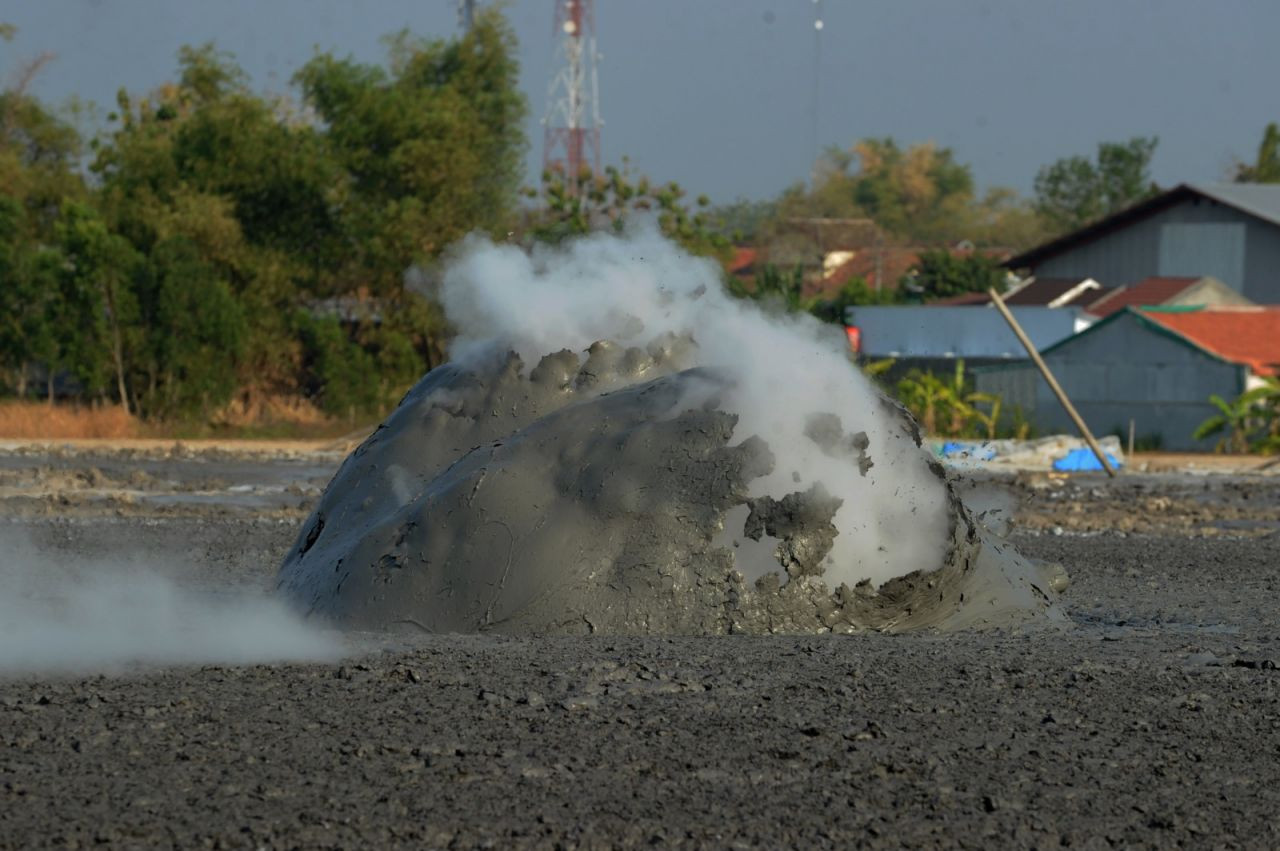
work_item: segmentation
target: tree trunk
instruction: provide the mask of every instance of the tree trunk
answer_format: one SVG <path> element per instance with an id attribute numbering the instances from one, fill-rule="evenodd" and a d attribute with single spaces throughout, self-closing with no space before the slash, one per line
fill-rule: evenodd
<path id="1" fill-rule="evenodd" d="M 108 285 L 103 288 L 107 303 L 109 320 L 111 325 L 113 358 L 116 375 L 118 396 L 126 414 L 132 413 L 125 383 L 121 333 L 114 301 L 114 292 L 112 287 Z"/>
<path id="2" fill-rule="evenodd" d="M 54 405 L 54 397 L 55 371 L 50 365 L 47 369 L 47 403 L 50 407 Z"/>
<path id="3" fill-rule="evenodd" d="M 18 368 L 17 393 L 19 400 L 25 400 L 28 388 L 28 377 L 27 364 L 24 360 Z"/>

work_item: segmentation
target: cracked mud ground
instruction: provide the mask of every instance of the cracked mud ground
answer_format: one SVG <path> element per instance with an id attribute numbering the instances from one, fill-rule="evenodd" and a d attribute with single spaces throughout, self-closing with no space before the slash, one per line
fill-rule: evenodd
<path id="1" fill-rule="evenodd" d="M 0 846 L 5 847 L 542 847 L 661 846 L 1276 847 L 1280 842 L 1280 634 L 1276 596 L 1280 588 L 1280 479 L 1213 480 L 1212 487 L 1154 476 L 1140 481 L 1147 514 L 1161 518 L 1142 533 L 1123 520 L 1135 481 L 1013 486 L 1022 499 L 1014 541 L 1027 554 L 1063 562 L 1073 580 L 1063 599 L 1076 626 L 1067 632 L 884 636 L 515 639 L 492 637 L 354 638 L 349 658 L 335 664 L 171 669 L 104 676 L 0 679 Z M 148 514 L 144 495 L 122 512 L 0 506 L 5 519 L 57 554 L 146 550 L 157 557 L 194 558 L 203 568 L 183 581 L 211 588 L 234 584 L 269 585 L 302 515 L 231 500 L 216 510 Z M 1231 522 L 1213 526 L 1216 505 Z M 1076 526 L 1054 516 L 1091 518 Z"/>

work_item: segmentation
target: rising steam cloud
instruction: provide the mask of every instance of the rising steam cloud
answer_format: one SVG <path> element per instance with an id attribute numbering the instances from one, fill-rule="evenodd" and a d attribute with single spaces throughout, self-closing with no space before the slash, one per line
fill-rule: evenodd
<path id="1" fill-rule="evenodd" d="M 696 365 L 723 371 L 735 384 L 722 406 L 739 416 L 734 442 L 756 434 L 765 439 L 778 460 L 773 473 L 754 482 L 752 495 L 780 497 L 818 482 L 844 502 L 835 519 L 839 531 L 826 577 L 831 586 L 868 579 L 877 584 L 918 569 L 933 570 L 941 564 L 948 527 L 944 489 L 928 470 L 925 456 L 884 412 L 876 390 L 850 362 L 842 333 L 809 316 L 763 310 L 755 303 L 732 298 L 724 290 L 716 263 L 686 254 L 648 225 L 623 236 L 600 234 L 579 240 L 563 249 L 538 249 L 531 256 L 517 247 L 471 238 L 458 249 L 444 276 L 442 295 L 445 310 L 459 332 L 451 354 L 464 361 L 500 346 L 515 350 L 529 367 L 546 354 L 566 348 L 580 353 L 598 339 L 641 347 L 662 334 L 690 335 L 696 341 Z M 847 432 L 866 431 L 873 466 L 864 477 L 855 462 L 835 463 L 804 433 L 811 416 L 835 413 Z"/>
<path id="2" fill-rule="evenodd" d="M 0 674 L 112 671 L 136 664 L 241 664 L 337 658 L 342 647 L 334 637 L 304 624 L 280 602 L 249 591 L 203 592 L 183 587 L 162 573 L 164 566 L 146 564 L 145 559 L 68 561 L 41 551 L 22 536 L 10 532 L 0 537 Z"/>

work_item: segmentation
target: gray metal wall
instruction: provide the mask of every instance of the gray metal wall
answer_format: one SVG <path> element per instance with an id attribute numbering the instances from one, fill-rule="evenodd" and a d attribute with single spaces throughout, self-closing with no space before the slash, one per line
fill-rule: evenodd
<path id="1" fill-rule="evenodd" d="M 1207 400 L 1212 393 L 1230 398 L 1243 391 L 1244 371 L 1240 366 L 1224 363 L 1149 327 L 1131 314 L 1125 314 L 1090 332 L 1076 337 L 1043 358 L 1091 429 L 1102 435 L 1118 427 L 1125 431 L 1130 418 L 1135 420 L 1137 435 L 1159 435 L 1166 450 L 1205 450 L 1213 448 L 1214 440 L 1196 442 L 1190 437 L 1198 425 L 1217 411 Z M 1042 380 L 1037 385 L 1034 423 L 1044 433 L 1074 432 L 1073 424 Z"/>
<path id="2" fill-rule="evenodd" d="M 1248 246 L 1246 256 L 1246 282 L 1243 294 L 1257 304 L 1280 304 L 1280 228 L 1253 219 L 1248 226 Z"/>
<path id="3" fill-rule="evenodd" d="M 1132 285 L 1149 276 L 1214 276 L 1253 301 L 1264 304 L 1280 303 L 1280 228 L 1206 199 L 1191 199 L 1045 261 L 1033 270 L 1038 277 L 1092 277 L 1109 286 Z"/>
<path id="4" fill-rule="evenodd" d="M 1037 369 L 1028 361 L 1023 361 L 1016 365 L 979 368 L 974 370 L 974 388 L 979 392 L 995 394 L 1002 398 L 1002 421 L 1007 424 L 1012 421 L 1015 410 L 1019 409 L 1024 417 L 1032 423 L 1036 423 L 1037 387 L 1043 381 Z"/>
<path id="5" fill-rule="evenodd" d="M 868 357 L 983 358 L 1021 359 L 1026 356 L 1025 351 L 998 311 L 986 306 L 858 306 L 847 309 L 846 321 L 861 330 L 861 352 Z M 1042 349 L 1073 335 L 1080 310 L 1075 308 L 1013 307 L 1012 311 L 1036 347 Z"/>

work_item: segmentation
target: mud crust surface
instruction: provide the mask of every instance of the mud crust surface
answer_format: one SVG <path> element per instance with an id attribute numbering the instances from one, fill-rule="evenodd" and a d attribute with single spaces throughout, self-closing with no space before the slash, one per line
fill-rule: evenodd
<path id="1" fill-rule="evenodd" d="M 666 847 L 1276 847 L 1280 842 L 1280 534 L 1280 478 L 1158 476 L 1109 482 L 1084 478 L 1044 485 L 1004 478 L 979 483 L 1010 494 L 1017 546 L 1028 555 L 1065 564 L 1073 580 L 1061 599 L 1074 627 L 1065 631 L 791 637 L 648 638 L 351 637 L 349 657 L 336 664 L 131 670 L 107 676 L 0 678 L 0 848 L 85 847 Z M 47 503 L 0 496 L 0 524 L 69 559 L 144 552 L 178 566 L 181 582 L 209 590 L 248 585 L 266 591 L 310 508 L 304 493 L 255 504 L 234 487 L 261 482 L 317 495 L 327 471 L 286 458 L 243 474 L 231 463 L 162 461 L 126 511 L 109 499 L 64 503 L 97 470 L 126 481 L 134 469 L 117 457 L 70 460 L 35 457 L 8 462 L 50 493 Z M 163 496 L 204 475 L 223 481 L 221 501 L 173 513 Z M 1088 529 L 1074 530 L 1071 516 L 1090 517 Z M 1155 532 L 1135 532 L 1134 516 Z"/>
<path id="2" fill-rule="evenodd" d="M 135 671 L 124 676 L 0 681 L 0 847 L 596 847 L 614 845 L 881 847 L 1031 847 L 1170 846 L 1275 847 L 1280 787 L 1280 635 L 1277 628 L 1277 542 L 1266 538 L 1214 539 L 1105 533 L 1091 537 L 1017 534 L 1026 553 L 1067 563 L 1074 582 L 1063 597 L 1076 628 L 1066 633 L 656 639 L 427 637 L 389 646 L 372 637 L 353 639 L 350 659 L 331 665 Z M 157 552 L 197 552 L 206 570 L 191 582 L 267 584 L 296 527 L 276 521 L 220 517 L 23 522 L 35 538 L 69 555 L 141 543 Z"/>

